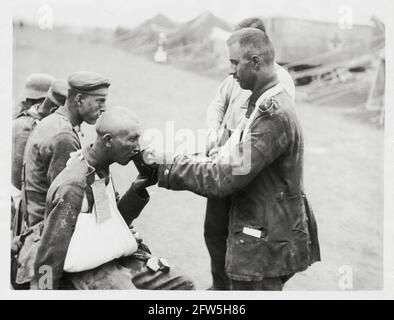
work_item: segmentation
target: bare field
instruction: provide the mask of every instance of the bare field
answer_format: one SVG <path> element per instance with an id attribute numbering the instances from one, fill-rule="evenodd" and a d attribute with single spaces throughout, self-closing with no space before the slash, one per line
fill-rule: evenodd
<path id="1" fill-rule="evenodd" d="M 304 131 L 306 148 L 305 161 L 305 187 L 317 218 L 323 262 L 314 264 L 310 269 L 295 276 L 286 286 L 285 290 L 339 290 L 341 266 L 350 266 L 353 274 L 353 290 L 370 290 L 383 287 L 383 130 L 345 115 L 346 109 L 333 106 L 318 106 L 298 104 L 297 109 Z M 46 72 L 64 78 L 74 71 L 87 70 L 99 72 L 110 78 L 112 82 L 107 105 L 121 105 L 131 109 L 141 117 L 144 128 L 157 128 L 164 131 L 166 120 L 175 121 L 175 129 L 188 128 L 195 130 L 205 127 L 205 113 L 207 105 L 216 92 L 219 82 L 168 66 L 160 65 L 126 53 L 108 45 L 84 41 L 77 35 L 65 34 L 59 31 L 43 31 L 28 29 L 14 29 L 14 95 L 16 100 L 23 87 L 25 78 L 32 72 Z M 170 263 L 178 266 L 193 278 L 198 289 L 204 289 L 210 286 L 209 260 L 203 237 L 203 224 L 206 199 L 187 192 L 174 192 L 152 186 L 150 190 L 151 200 L 134 225 L 155 255 L 166 257 Z M 113 165 L 114 182 L 121 193 L 126 190 L 136 176 L 136 168 L 131 164 L 125 167 Z M 86 141 L 94 137 L 92 127 L 85 127 Z"/>

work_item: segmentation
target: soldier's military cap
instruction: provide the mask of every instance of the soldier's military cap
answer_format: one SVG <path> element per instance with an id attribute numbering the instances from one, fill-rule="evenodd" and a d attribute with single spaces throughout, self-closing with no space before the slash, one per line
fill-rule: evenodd
<path id="1" fill-rule="evenodd" d="M 110 81 L 106 78 L 97 73 L 93 72 L 81 71 L 82 72 L 77 72 L 73 74 L 68 77 L 68 83 L 69 87 L 77 91 L 91 95 L 106 95 L 108 92 L 108 88 L 110 85 Z"/>
<path id="2" fill-rule="evenodd" d="M 52 102 L 58 106 L 62 106 L 65 102 L 67 97 L 69 86 L 66 80 L 67 79 L 56 79 L 49 89 L 47 96 Z"/>
<path id="3" fill-rule="evenodd" d="M 41 73 L 37 73 L 35 74 L 31 74 L 26 80 L 25 87 L 22 96 L 23 100 L 28 99 L 38 99 L 45 98 L 50 87 L 55 80 L 53 76 L 47 74 Z"/>

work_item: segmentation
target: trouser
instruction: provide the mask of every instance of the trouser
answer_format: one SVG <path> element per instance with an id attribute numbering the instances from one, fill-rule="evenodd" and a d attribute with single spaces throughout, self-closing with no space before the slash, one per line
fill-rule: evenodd
<path id="1" fill-rule="evenodd" d="M 205 241 L 211 260 L 211 270 L 213 282 L 212 289 L 217 290 L 229 290 L 229 282 L 225 272 L 225 258 L 226 254 L 229 220 L 229 212 L 231 204 L 231 199 L 229 198 L 215 199 L 212 198 L 207 200 L 207 204 L 204 227 L 204 235 Z"/>
<path id="2" fill-rule="evenodd" d="M 295 274 L 289 274 L 289 275 L 271 278 L 266 278 L 260 281 L 240 281 L 229 279 L 230 286 L 230 290 L 260 291 L 282 291 L 284 284 Z"/>
<path id="3" fill-rule="evenodd" d="M 175 268 L 171 267 L 169 271 L 159 271 L 153 272 L 147 266 L 147 262 L 151 256 L 140 248 L 136 253 L 130 256 L 116 259 L 94 269 L 76 273 L 64 273 L 61 289 L 95 290 L 102 290 L 111 289 L 115 290 L 128 289 L 163 290 L 194 290 L 194 285 L 192 281 L 178 272 Z"/>

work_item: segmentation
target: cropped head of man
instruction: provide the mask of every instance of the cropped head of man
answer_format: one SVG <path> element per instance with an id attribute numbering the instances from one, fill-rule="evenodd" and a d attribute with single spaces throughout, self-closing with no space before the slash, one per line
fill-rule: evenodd
<path id="1" fill-rule="evenodd" d="M 76 111 L 79 122 L 85 122 L 89 124 L 95 124 L 102 113 L 106 111 L 106 101 L 110 84 L 110 81 L 102 76 L 94 72 L 80 71 L 69 76 L 68 81 L 69 89 L 66 104 Z"/>
<path id="2" fill-rule="evenodd" d="M 241 21 L 235 26 L 234 31 L 236 31 L 243 28 L 255 28 L 260 30 L 264 32 L 266 32 L 265 26 L 262 18 L 260 17 L 250 17 Z"/>
<path id="3" fill-rule="evenodd" d="M 21 95 L 21 109 L 23 109 L 19 111 L 27 110 L 33 105 L 43 102 L 51 85 L 52 85 L 55 80 L 53 76 L 43 73 L 35 73 L 28 76 L 25 83 L 25 87 Z"/>
<path id="4" fill-rule="evenodd" d="M 95 145 L 98 147 L 105 156 L 108 164 L 115 162 L 126 166 L 140 150 L 139 139 L 141 135 L 141 129 L 139 120 L 135 114 L 126 108 L 120 107 L 111 107 L 108 111 L 103 114 L 97 122 L 96 127 L 97 137 Z"/>
<path id="5" fill-rule="evenodd" d="M 227 42 L 229 49 L 230 60 L 233 76 L 239 83 L 241 88 L 247 90 L 254 90 L 258 86 L 271 78 L 275 74 L 274 69 L 275 52 L 271 41 L 264 31 L 254 28 L 242 28 L 232 33 Z"/>
<path id="6" fill-rule="evenodd" d="M 59 107 L 64 105 L 68 94 L 68 82 L 64 79 L 56 79 L 48 90 L 47 95 L 44 101 L 39 107 L 39 112 L 45 117 L 57 110 Z"/>

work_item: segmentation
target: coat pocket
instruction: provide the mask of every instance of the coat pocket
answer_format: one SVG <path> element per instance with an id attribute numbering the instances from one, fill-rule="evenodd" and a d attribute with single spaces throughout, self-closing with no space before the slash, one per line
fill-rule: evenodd
<path id="1" fill-rule="evenodd" d="M 309 263 L 310 251 L 310 238 L 307 217 L 304 202 L 301 194 L 297 195 L 290 195 L 277 198 L 275 206 L 276 218 L 275 216 L 277 227 L 274 233 L 270 235 L 270 240 L 274 243 L 280 240 L 286 240 L 287 244 L 286 248 L 282 253 L 282 258 L 283 264 L 287 270 L 299 271 L 304 270 Z"/>
<path id="2" fill-rule="evenodd" d="M 247 225 L 245 226 L 235 226 L 230 233 L 228 240 L 228 244 L 227 265 L 226 269 L 231 274 L 241 275 L 245 277 L 258 278 L 263 276 L 265 267 L 267 266 L 267 261 L 265 258 L 268 252 L 267 242 L 265 238 L 266 236 L 266 230 L 264 227 Z"/>
<path id="3" fill-rule="evenodd" d="M 273 219 L 276 219 L 275 223 L 277 228 L 282 228 L 285 233 L 287 232 L 290 235 L 293 230 L 297 230 L 308 233 L 307 219 L 306 212 L 302 196 L 301 194 L 288 195 L 284 195 L 281 193 L 276 200 Z"/>

